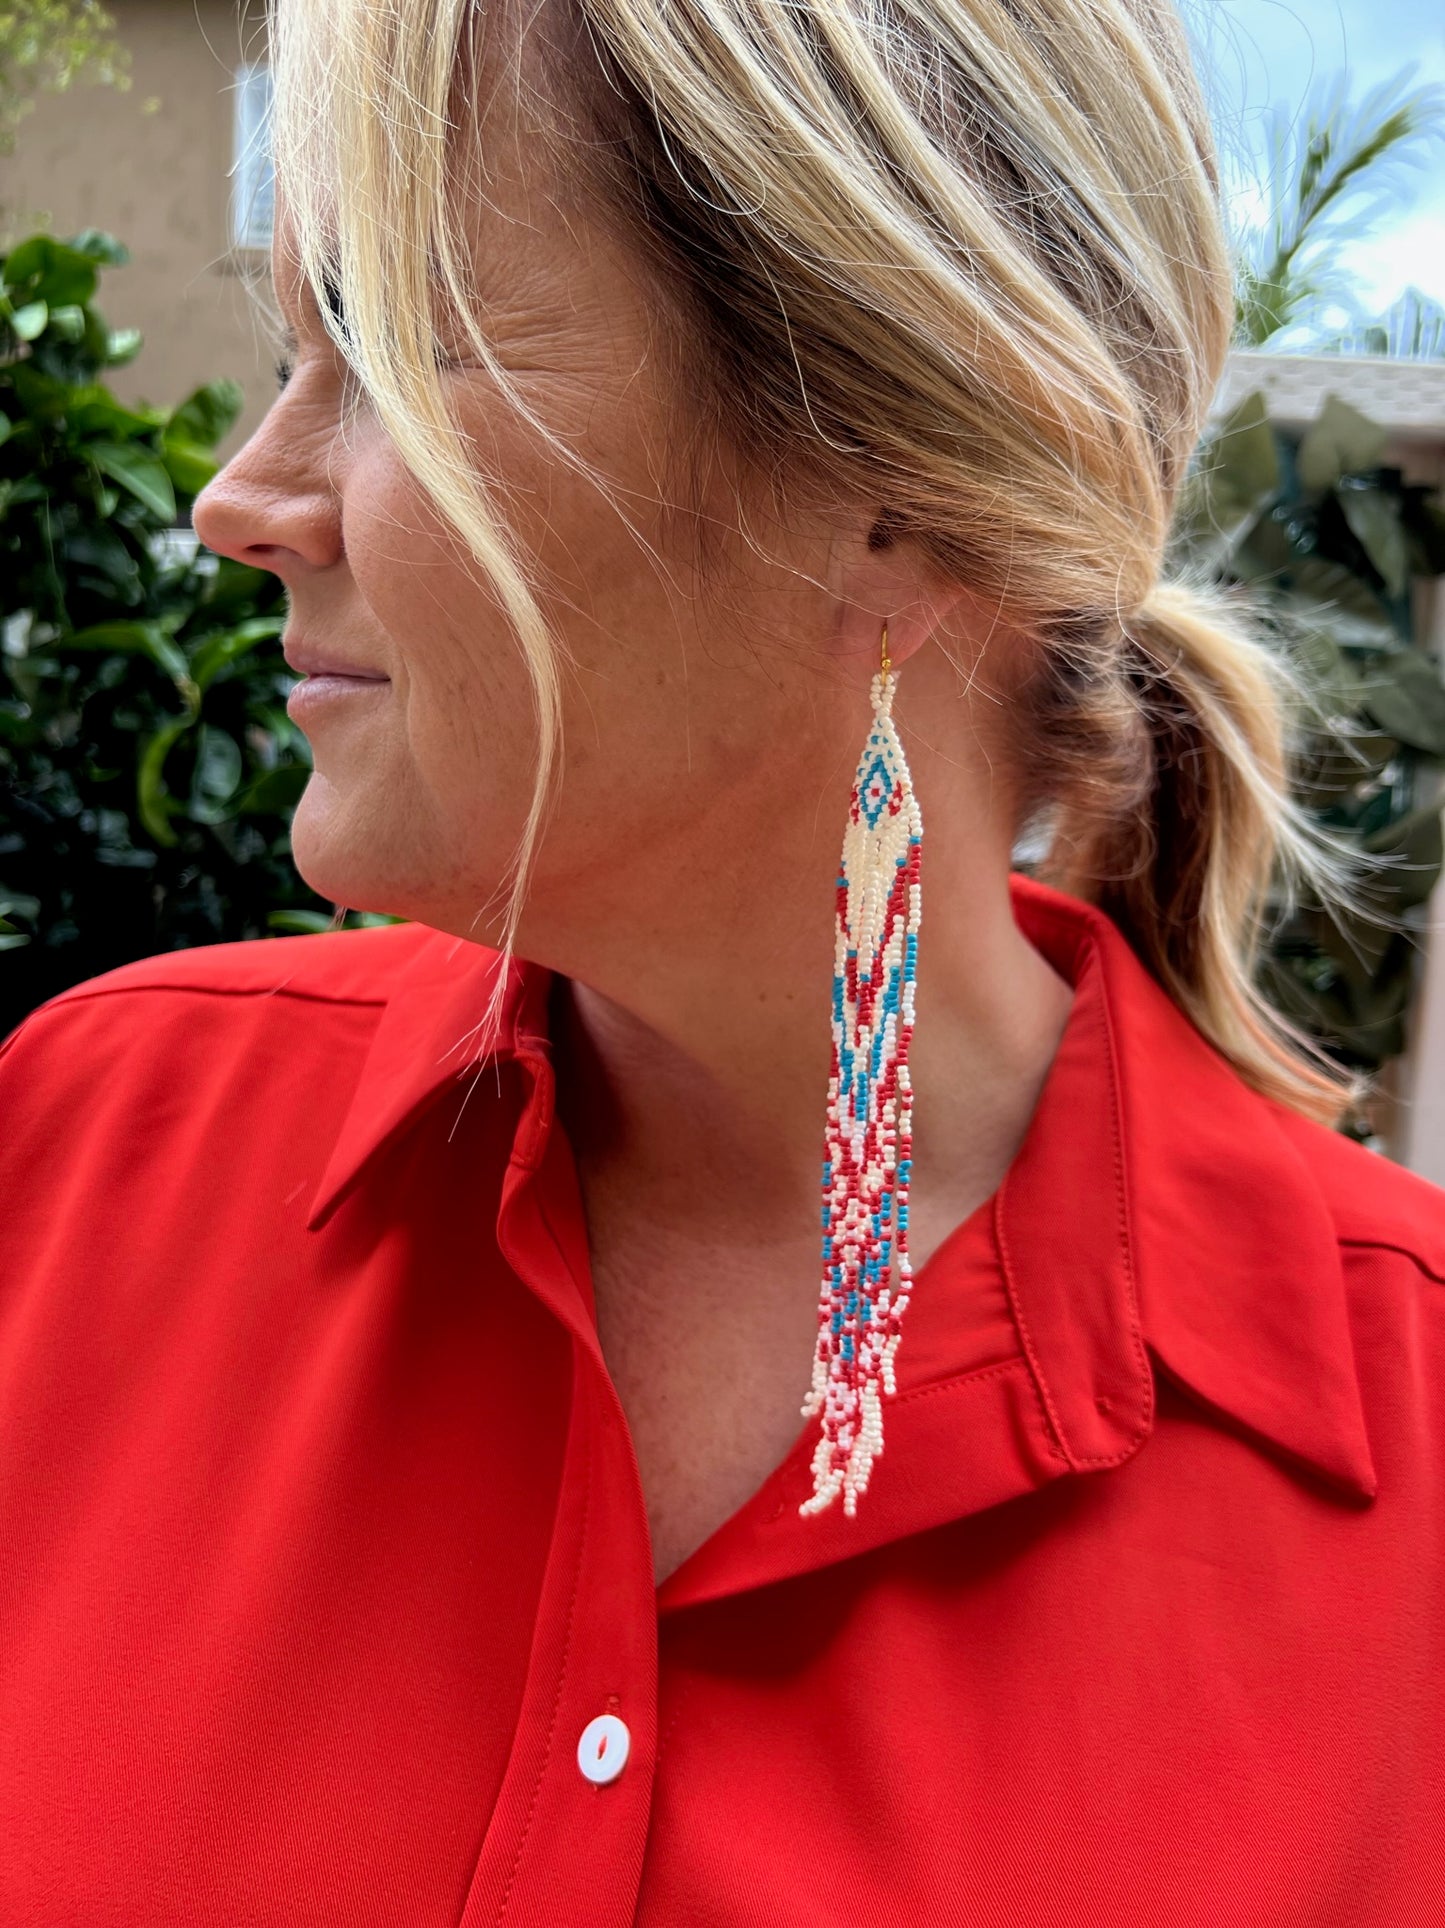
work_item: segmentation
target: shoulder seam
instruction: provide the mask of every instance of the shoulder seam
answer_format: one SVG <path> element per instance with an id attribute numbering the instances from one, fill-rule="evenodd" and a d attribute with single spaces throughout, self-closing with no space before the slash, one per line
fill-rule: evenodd
<path id="1" fill-rule="evenodd" d="M 142 993 L 164 992 L 222 997 L 287 997 L 303 1001 L 368 1008 L 384 1008 L 390 1000 L 384 997 L 369 997 L 321 992 L 291 987 L 286 984 L 260 987 L 224 986 L 164 982 L 106 986 L 95 989 L 77 988 L 63 992 L 35 1009 L 30 1015 L 37 1016 L 47 1010 L 59 1009 L 67 1004 Z"/>
<path id="2" fill-rule="evenodd" d="M 1387 1250 L 1411 1260 L 1420 1271 L 1433 1282 L 1445 1285 L 1445 1274 L 1434 1269 L 1416 1249 L 1385 1238 L 1349 1237 L 1341 1236 L 1338 1241 L 1341 1247 L 1368 1250 Z"/>

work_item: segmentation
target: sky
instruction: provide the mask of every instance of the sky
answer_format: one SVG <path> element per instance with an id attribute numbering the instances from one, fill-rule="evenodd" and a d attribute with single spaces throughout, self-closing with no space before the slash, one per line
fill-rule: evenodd
<path id="1" fill-rule="evenodd" d="M 1391 78 L 1408 65 L 1420 81 L 1445 84 L 1445 0 L 1180 0 L 1193 32 L 1225 153 L 1238 142 L 1246 169 L 1250 147 L 1262 141 L 1264 114 L 1275 101 L 1297 106 L 1315 83 L 1345 69 L 1353 96 Z M 1410 284 L 1445 302 L 1445 144 L 1443 140 L 1431 167 L 1415 176 L 1414 200 L 1367 237 L 1350 244 L 1347 258 L 1367 310 L 1379 312 Z"/>

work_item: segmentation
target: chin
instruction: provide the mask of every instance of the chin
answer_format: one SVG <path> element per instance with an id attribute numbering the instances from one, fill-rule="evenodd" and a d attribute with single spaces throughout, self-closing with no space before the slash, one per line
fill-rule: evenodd
<path id="1" fill-rule="evenodd" d="M 449 869 L 435 839 L 419 833 L 404 841 L 397 836 L 406 814 L 384 786 L 369 784 L 357 804 L 319 773 L 313 772 L 294 814 L 291 833 L 292 858 L 298 874 L 317 895 L 339 908 L 396 916 L 457 934 L 470 942 L 495 947 L 500 941 L 504 912 L 504 852 L 497 851 L 495 876 L 463 878 L 460 865 Z M 489 905 L 490 915 L 474 914 Z"/>
<path id="2" fill-rule="evenodd" d="M 416 895 L 414 881 L 392 875 L 374 825 L 367 824 L 362 813 L 347 807 L 334 786 L 314 771 L 294 813 L 291 830 L 291 855 L 298 874 L 319 897 L 341 908 L 407 917 L 417 915 L 406 900 Z"/>

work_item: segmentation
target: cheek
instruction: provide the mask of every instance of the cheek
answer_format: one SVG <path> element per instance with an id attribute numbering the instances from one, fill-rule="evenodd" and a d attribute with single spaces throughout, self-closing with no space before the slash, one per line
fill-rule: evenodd
<path id="1" fill-rule="evenodd" d="M 538 735 L 532 685 L 519 641 L 497 594 L 390 447 L 379 438 L 375 446 L 356 445 L 347 481 L 344 518 L 348 564 L 367 618 L 383 636 L 413 783 L 434 809 L 442 837 L 464 839 L 468 850 L 514 849 L 530 804 Z M 618 811 L 643 811 L 650 779 L 661 794 L 675 778 L 657 752 L 662 744 L 687 742 L 686 721 L 667 714 L 688 696 L 675 605 L 637 541 L 595 488 L 521 444 L 488 453 L 509 480 L 508 498 L 498 505 L 540 596 L 544 615 L 572 667 L 560 665 L 566 783 L 548 830 L 544 859 L 554 871 L 596 858 L 592 845 Z"/>
<path id="2" fill-rule="evenodd" d="M 503 514 L 561 649 L 563 771 L 533 870 L 527 922 L 574 915 L 600 893 L 604 909 L 623 890 L 659 886 L 702 847 L 716 863 L 722 819 L 757 795 L 770 718 L 740 727 L 737 678 L 751 663 L 754 701 L 772 688 L 756 681 L 748 621 L 735 634 L 696 626 L 700 604 L 667 523 L 644 510 L 648 481 L 624 467 L 632 528 L 597 489 L 556 458 L 493 426 L 485 465 L 508 479 Z M 343 506 L 348 567 L 367 621 L 378 634 L 396 693 L 384 762 L 365 777 L 370 821 L 385 819 L 388 838 L 405 841 L 425 920 L 447 922 L 436 904 L 449 896 L 452 922 L 499 889 L 516 853 L 533 795 L 538 736 L 532 686 L 520 644 L 497 595 L 383 437 L 360 430 L 353 436 Z"/>
<path id="3" fill-rule="evenodd" d="M 530 679 L 496 597 L 387 444 L 371 450 L 360 448 L 349 472 L 344 502 L 344 532 L 349 569 L 367 626 L 379 634 L 394 690 L 385 782 L 420 848 L 453 872 L 474 869 L 491 886 L 522 830 L 535 760 Z"/>

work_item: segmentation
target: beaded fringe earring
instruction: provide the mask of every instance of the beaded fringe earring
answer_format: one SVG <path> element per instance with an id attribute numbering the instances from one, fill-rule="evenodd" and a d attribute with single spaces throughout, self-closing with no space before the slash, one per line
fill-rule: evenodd
<path id="1" fill-rule="evenodd" d="M 922 819 L 891 713 L 894 688 L 885 621 L 871 694 L 875 717 L 855 776 L 836 892 L 831 1068 L 822 1179 L 822 1273 L 819 1334 L 804 1417 L 822 1414 L 822 1427 L 812 1464 L 815 1491 L 799 1510 L 805 1516 L 824 1511 L 842 1492 L 845 1514 L 852 1518 L 883 1447 L 882 1395 L 895 1392 L 894 1360 L 911 1286 L 907 1232 L 912 1153 L 912 1100 L 908 1060 L 914 1022 Z"/>

